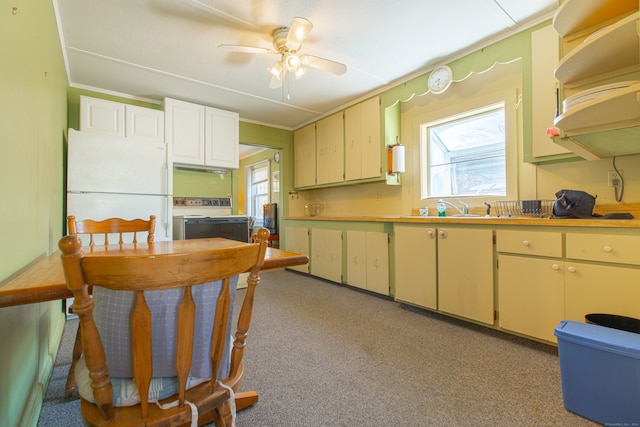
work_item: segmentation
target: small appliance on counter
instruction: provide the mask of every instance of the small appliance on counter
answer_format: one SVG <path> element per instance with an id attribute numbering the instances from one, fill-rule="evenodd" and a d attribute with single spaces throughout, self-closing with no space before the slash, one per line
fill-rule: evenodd
<path id="1" fill-rule="evenodd" d="M 207 198 L 173 197 L 173 240 L 220 237 L 245 242 L 250 242 L 249 217 L 245 215 L 231 215 L 232 207 L 231 198 Z"/>

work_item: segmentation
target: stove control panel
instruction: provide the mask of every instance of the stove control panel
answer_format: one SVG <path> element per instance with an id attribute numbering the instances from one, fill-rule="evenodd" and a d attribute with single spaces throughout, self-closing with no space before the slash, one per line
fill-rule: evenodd
<path id="1" fill-rule="evenodd" d="M 223 207 L 228 208 L 232 207 L 231 198 L 227 197 L 221 198 L 203 198 L 181 197 L 173 197 L 173 207 L 188 207 L 192 206 L 199 207 Z"/>

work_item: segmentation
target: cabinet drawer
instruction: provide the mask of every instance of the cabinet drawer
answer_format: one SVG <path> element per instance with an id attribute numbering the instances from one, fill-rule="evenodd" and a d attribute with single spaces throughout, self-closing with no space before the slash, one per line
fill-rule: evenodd
<path id="1" fill-rule="evenodd" d="M 508 230 L 498 230 L 496 236 L 498 252 L 504 252 L 531 255 L 558 257 L 562 257 L 562 234 L 557 232 L 522 231 Z"/>
<path id="2" fill-rule="evenodd" d="M 640 265 L 640 252 L 637 247 L 640 247 L 640 236 L 606 235 L 571 233 L 567 233 L 566 237 L 567 251 L 566 258 L 575 259 L 627 264 Z"/>

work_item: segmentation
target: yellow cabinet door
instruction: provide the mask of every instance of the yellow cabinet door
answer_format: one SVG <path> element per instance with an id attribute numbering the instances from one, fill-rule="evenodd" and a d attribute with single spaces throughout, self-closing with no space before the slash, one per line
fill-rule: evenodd
<path id="1" fill-rule="evenodd" d="M 377 177 L 381 175 L 381 149 L 380 105 L 379 96 L 370 99 L 345 110 L 345 180 L 353 180 Z"/>
<path id="2" fill-rule="evenodd" d="M 499 309 L 499 324 L 501 328 L 548 341 L 557 342 L 554 333 L 555 328 L 564 317 L 564 262 L 560 260 L 504 255 L 499 255 L 498 259 Z"/>
<path id="3" fill-rule="evenodd" d="M 300 227 L 286 227 L 285 230 L 286 234 L 285 241 L 285 250 L 303 254 L 309 256 L 309 243 L 308 228 Z M 305 273 L 309 273 L 309 263 L 303 265 L 287 267 L 290 269 Z"/>
<path id="4" fill-rule="evenodd" d="M 388 237 L 387 233 L 377 232 L 366 232 L 366 245 L 367 261 L 366 265 L 367 283 L 367 289 L 380 294 L 389 295 L 389 274 L 388 251 Z"/>
<path id="5" fill-rule="evenodd" d="M 294 132 L 294 157 L 295 161 L 294 168 L 294 185 L 296 188 L 301 187 L 313 186 L 316 182 L 316 133 L 315 124 L 311 124 Z"/>
<path id="6" fill-rule="evenodd" d="M 395 257 L 395 297 L 397 301 L 431 309 L 437 309 L 436 229 L 423 226 L 414 226 L 394 224 Z"/>
<path id="7" fill-rule="evenodd" d="M 438 306 L 441 311 L 488 324 L 494 324 L 494 299 L 493 260 L 493 231 L 489 229 L 477 229 L 448 227 L 437 229 L 438 248 Z"/>
<path id="8" fill-rule="evenodd" d="M 363 289 L 367 289 L 367 251 L 366 232 L 362 231 L 354 231 L 350 230 L 346 232 L 347 246 L 347 284 Z"/>
<path id="9" fill-rule="evenodd" d="M 640 270 L 635 268 L 589 264 L 566 261 L 565 266 L 565 281 L 566 319 L 584 322 L 586 314 L 595 313 L 600 313 L 620 315 L 631 317 L 640 318 Z"/>
<path id="10" fill-rule="evenodd" d="M 347 284 L 363 289 L 382 294 L 389 295 L 389 274 L 388 251 L 388 237 L 387 233 L 379 232 L 370 232 L 350 230 L 346 232 L 347 248 Z"/>
<path id="11" fill-rule="evenodd" d="M 311 229 L 311 253 L 312 257 L 310 271 L 312 275 L 330 280 L 338 283 L 342 283 L 342 231 L 338 230 Z"/>
<path id="12" fill-rule="evenodd" d="M 344 122 L 342 113 L 338 113 L 325 118 L 317 122 L 316 131 L 316 184 L 338 183 L 344 181 Z"/>

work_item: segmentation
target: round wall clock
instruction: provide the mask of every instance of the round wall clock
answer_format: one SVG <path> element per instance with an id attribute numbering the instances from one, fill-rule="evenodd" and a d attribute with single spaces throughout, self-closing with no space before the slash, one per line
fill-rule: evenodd
<path id="1" fill-rule="evenodd" d="M 452 82 L 453 73 L 451 67 L 444 65 L 438 67 L 433 70 L 429 76 L 428 81 L 428 87 L 431 92 L 435 94 L 440 94 L 447 90 Z"/>
<path id="2" fill-rule="evenodd" d="M 280 159 L 280 153 L 278 152 L 277 151 L 274 155 L 273 159 L 275 163 L 279 163 Z"/>

